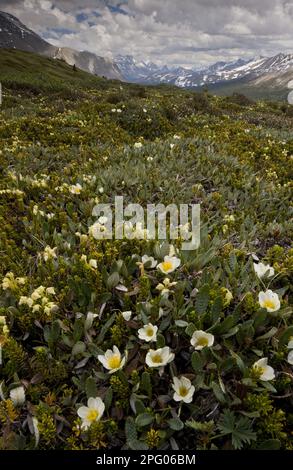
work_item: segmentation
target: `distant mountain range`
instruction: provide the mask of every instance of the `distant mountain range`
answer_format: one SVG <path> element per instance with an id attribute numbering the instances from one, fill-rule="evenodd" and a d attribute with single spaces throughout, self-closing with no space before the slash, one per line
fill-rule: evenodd
<path id="1" fill-rule="evenodd" d="M 280 53 L 273 57 L 259 57 L 248 60 L 242 59 L 231 62 L 218 62 L 204 69 L 177 67 L 159 66 L 149 61 L 137 61 L 131 56 L 118 56 L 113 60 L 104 58 L 88 51 L 78 51 L 70 48 L 53 46 L 23 24 L 14 16 L 4 12 L 0 12 L 0 48 L 10 48 L 33 52 L 53 58 L 63 60 L 67 63 L 90 73 L 109 78 L 144 84 L 169 84 L 184 88 L 199 88 L 206 86 L 217 91 L 221 89 L 231 92 L 245 90 L 248 94 L 252 94 L 258 90 L 267 90 L 268 94 L 275 93 L 281 97 L 285 97 L 285 91 L 288 82 L 293 79 L 293 54 L 286 54 Z"/>
<path id="2" fill-rule="evenodd" d="M 282 75 L 293 74 L 293 54 L 283 54 L 281 53 L 273 57 L 260 57 L 247 60 L 241 59 L 231 62 L 218 62 L 204 69 L 198 70 L 194 70 L 181 67 L 177 68 L 160 67 L 150 62 L 137 62 L 132 56 L 117 56 L 116 62 L 126 80 L 139 83 L 152 84 L 166 83 L 185 88 L 192 88 L 243 79 L 247 82 L 255 80 L 259 83 L 268 81 L 275 77 L 281 79 Z"/>

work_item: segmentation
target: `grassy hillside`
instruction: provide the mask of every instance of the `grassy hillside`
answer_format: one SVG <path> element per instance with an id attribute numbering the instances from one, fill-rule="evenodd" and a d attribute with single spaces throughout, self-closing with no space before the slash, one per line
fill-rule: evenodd
<path id="1" fill-rule="evenodd" d="M 79 70 L 74 70 L 73 67 L 60 60 L 56 60 L 27 52 L 10 49 L 1 49 L 0 53 L 1 69 L 1 80 L 12 87 L 23 86 L 36 92 L 45 90 L 52 91 L 67 87 L 74 86 L 78 88 L 83 87 L 97 86 L 104 80 Z"/>
<path id="2" fill-rule="evenodd" d="M 260 83 L 256 83 L 258 80 L 250 82 L 245 79 L 240 80 L 235 80 L 234 82 L 224 83 L 220 83 L 208 86 L 211 93 L 214 93 L 220 96 L 228 96 L 234 93 L 241 93 L 254 100 L 269 100 L 274 101 L 287 102 L 288 90 L 287 85 L 276 85 L 275 81 Z"/>
<path id="3" fill-rule="evenodd" d="M 288 361 L 288 344 L 293 335 L 292 318 L 292 204 L 293 108 L 285 104 L 251 101 L 240 95 L 226 98 L 194 93 L 166 86 L 145 88 L 90 76 L 59 62 L 16 51 L 0 51 L 0 74 L 4 95 L 0 116 L 0 254 L 0 345 L 2 350 L 0 420 L 2 424 L 0 449 L 90 449 L 119 447 L 134 449 L 162 448 L 201 449 L 259 448 L 292 449 L 290 436 L 292 421 L 292 368 Z M 171 250 L 168 243 L 144 240 L 96 241 L 90 228 L 97 220 L 91 213 L 95 204 L 113 202 L 115 195 L 123 195 L 126 203 L 201 203 L 201 248 L 192 252 L 183 252 L 179 240 Z M 181 264 L 167 275 L 151 263 L 142 266 L 142 256 L 148 254 L 160 264 L 172 250 Z M 169 347 L 170 361 L 161 371 L 145 362 L 150 349 Z M 125 359 L 125 365 L 115 356 L 116 372 L 103 367 L 99 357 L 116 345 Z M 193 395 L 190 403 L 174 400 L 173 377 L 187 377 L 191 383 L 179 393 Z M 90 414 L 90 427 L 80 415 L 89 397 L 100 397 L 106 407 Z M 274 269 L 274 277 L 259 279 L 254 270 L 252 253 Z M 274 378 L 265 381 L 264 371 L 253 365 L 261 358 L 268 358 L 268 363 L 274 370 Z M 146 342 L 138 331 L 148 322 L 159 329 L 151 342 Z M 204 331 L 214 336 L 214 342 L 191 345 L 195 331 Z M 271 289 L 280 301 L 280 305 L 260 302 L 259 292 Z"/>

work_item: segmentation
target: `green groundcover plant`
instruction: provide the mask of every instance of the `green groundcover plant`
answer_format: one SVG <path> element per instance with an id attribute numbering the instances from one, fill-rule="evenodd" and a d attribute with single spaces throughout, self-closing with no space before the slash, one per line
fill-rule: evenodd
<path id="1" fill-rule="evenodd" d="M 1 449 L 230 449 L 292 449 L 292 366 L 293 362 L 292 289 L 293 252 L 290 243 L 292 236 L 292 107 L 284 104 L 218 97 L 164 86 L 146 88 L 93 77 L 59 62 L 16 51 L 2 51 L 0 77 L 4 94 L 0 117 L 1 204 L 0 209 L 0 348 L 1 352 L 0 383 Z M 180 242 L 137 240 L 95 240 L 92 228 L 95 222 L 92 211 L 96 203 L 113 203 L 115 195 L 123 195 L 127 202 L 146 203 L 197 203 L 201 205 L 201 245 L 196 251 L 182 251 Z"/>

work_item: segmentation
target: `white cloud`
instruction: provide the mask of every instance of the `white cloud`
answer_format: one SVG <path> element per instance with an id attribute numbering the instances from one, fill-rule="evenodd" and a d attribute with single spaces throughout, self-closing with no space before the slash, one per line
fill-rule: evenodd
<path id="1" fill-rule="evenodd" d="M 1 3 L 3 9 L 16 15 L 26 24 L 53 44 L 71 47 L 81 50 L 89 50 L 103 56 L 122 54 L 130 54 L 139 59 L 148 59 L 156 62 L 195 67 L 219 60 L 225 60 L 258 55 L 271 55 L 275 53 L 292 51 L 293 35 L 293 5 L 291 0 L 134 0 L 122 1 L 112 0 L 110 4 L 107 0 L 61 0 L 57 2 L 53 0 L 14 0 Z M 77 21 L 77 15 L 82 13 L 86 21 L 81 22 Z M 118 7 L 115 13 L 109 5 Z"/>

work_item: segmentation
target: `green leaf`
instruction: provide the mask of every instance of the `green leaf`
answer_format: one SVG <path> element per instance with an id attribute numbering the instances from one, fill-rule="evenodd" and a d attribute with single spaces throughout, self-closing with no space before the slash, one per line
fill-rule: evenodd
<path id="1" fill-rule="evenodd" d="M 281 446 L 281 442 L 277 439 L 268 439 L 260 444 L 258 447 L 259 450 L 279 450 Z"/>
<path id="2" fill-rule="evenodd" d="M 118 273 L 116 272 L 114 272 L 108 277 L 107 282 L 107 287 L 110 291 L 111 290 L 116 287 L 119 283 L 120 281 L 120 277 Z"/>
<path id="3" fill-rule="evenodd" d="M 86 380 L 85 385 L 85 389 L 87 396 L 87 398 L 93 397 L 93 398 L 97 397 L 97 388 L 96 383 L 93 377 L 88 377 Z"/>
<path id="4" fill-rule="evenodd" d="M 52 326 L 46 325 L 44 328 L 44 338 L 45 340 L 48 344 L 50 350 L 53 350 L 55 345 L 58 340 L 60 336 L 61 331 L 59 321 L 58 322 L 57 320 L 53 322 Z"/>
<path id="5" fill-rule="evenodd" d="M 293 338 L 293 325 L 291 326 L 289 326 L 282 334 L 279 339 L 279 348 L 281 348 L 286 345 L 289 341 L 292 336 Z"/>
<path id="6" fill-rule="evenodd" d="M 211 308 L 211 314 L 212 322 L 215 323 L 220 317 L 221 313 L 223 309 L 223 304 L 222 297 L 220 296 L 218 296 L 214 301 Z"/>
<path id="7" fill-rule="evenodd" d="M 222 436 L 231 434 L 232 442 L 234 449 L 238 450 L 242 449 L 244 444 L 249 444 L 257 439 L 256 433 L 252 431 L 252 421 L 248 417 L 238 416 L 236 417 L 235 413 L 230 410 L 226 409 L 222 414 L 219 420 L 218 426 L 217 426 L 220 431 Z"/>
<path id="8" fill-rule="evenodd" d="M 59 338 L 61 329 L 60 330 L 60 325 L 58 320 L 57 320 L 53 322 L 51 330 L 51 334 L 50 335 L 53 342 L 55 343 L 58 339 Z"/>
<path id="9" fill-rule="evenodd" d="M 128 443 L 137 439 L 137 435 L 136 426 L 133 418 L 131 417 L 127 417 L 125 424 L 125 431 L 126 439 Z"/>
<path id="10" fill-rule="evenodd" d="M 226 333 L 231 330 L 231 328 L 235 325 L 236 321 L 236 319 L 233 315 L 229 315 L 231 316 L 228 316 L 218 325 L 211 329 L 210 330 L 214 333 L 218 335 L 221 335 Z"/>
<path id="11" fill-rule="evenodd" d="M 111 387 L 110 386 L 107 390 L 106 394 L 104 398 L 104 402 L 106 411 L 109 410 L 110 407 L 112 402 L 113 396 L 113 391 Z"/>
<path id="12" fill-rule="evenodd" d="M 246 367 L 243 361 L 239 355 L 237 355 L 234 351 L 230 350 L 230 353 L 235 360 L 237 365 L 243 374 L 245 372 L 246 368 Z"/>
<path id="13" fill-rule="evenodd" d="M 213 381 L 211 384 L 212 389 L 215 396 L 220 403 L 223 404 L 227 401 L 226 400 L 222 390 L 221 389 L 221 388 L 217 383 Z"/>
<path id="14" fill-rule="evenodd" d="M 278 329 L 276 327 L 272 327 L 269 331 L 261 336 L 257 337 L 256 340 L 256 341 L 261 340 L 268 339 L 272 337 L 277 333 Z"/>
<path id="15" fill-rule="evenodd" d="M 167 423 L 172 430 L 179 431 L 183 429 L 184 428 L 184 424 L 178 417 L 176 418 L 172 418 L 167 421 Z"/>
<path id="16" fill-rule="evenodd" d="M 147 426 L 148 425 L 152 423 L 154 419 L 154 417 L 152 414 L 148 413 L 143 413 L 139 415 L 138 415 L 135 421 L 136 426 L 141 427 Z"/>
<path id="17" fill-rule="evenodd" d="M 128 440 L 128 445 L 131 450 L 148 450 L 149 448 L 146 443 L 140 441 L 136 439 L 133 440 L 129 441 Z"/>
<path id="18" fill-rule="evenodd" d="M 160 333 L 158 333 L 157 336 L 157 347 L 159 348 L 163 348 L 165 345 L 165 337 Z"/>
<path id="19" fill-rule="evenodd" d="M 202 432 L 206 432 L 210 433 L 214 430 L 215 426 L 214 422 L 213 420 L 201 422 L 198 422 L 193 419 L 185 422 L 186 426 L 196 431 Z"/>
<path id="20" fill-rule="evenodd" d="M 191 337 L 195 330 L 196 330 L 196 326 L 192 323 L 189 323 L 185 330 L 185 333 L 189 336 Z"/>
<path id="21" fill-rule="evenodd" d="M 75 356 L 84 353 L 86 350 L 86 346 L 84 342 L 79 341 L 73 346 L 72 351 L 72 355 Z"/>
<path id="22" fill-rule="evenodd" d="M 148 397 L 151 398 L 152 394 L 152 388 L 150 374 L 147 372 L 143 372 L 141 379 L 140 386 L 141 390 L 147 393 Z"/>
<path id="23" fill-rule="evenodd" d="M 204 285 L 199 291 L 196 296 L 195 303 L 195 310 L 200 314 L 201 314 L 205 313 L 209 302 L 210 296 L 209 294 L 210 288 L 208 285 Z"/>
<path id="24" fill-rule="evenodd" d="M 260 327 L 260 326 L 264 325 L 268 317 L 268 314 L 266 310 L 264 309 L 259 309 L 256 313 L 254 319 L 254 325 L 255 329 Z"/>
<path id="25" fill-rule="evenodd" d="M 142 400 L 138 399 L 139 398 L 134 398 L 134 402 L 135 414 L 137 415 L 141 414 L 145 412 L 145 406 Z"/>
<path id="26" fill-rule="evenodd" d="M 235 273 L 237 267 L 238 261 L 237 263 L 237 258 L 235 254 L 235 253 L 232 252 L 229 257 L 229 265 L 232 272 L 233 273 Z"/>
<path id="27" fill-rule="evenodd" d="M 84 333 L 84 319 L 82 318 L 80 318 L 76 320 L 73 327 L 73 339 L 75 343 L 80 340 Z"/>
<path id="28" fill-rule="evenodd" d="M 205 360 L 204 358 L 199 352 L 195 351 L 192 354 L 191 359 L 191 363 L 194 370 L 196 372 L 201 371 L 205 364 Z"/>
<path id="29" fill-rule="evenodd" d="M 188 322 L 187 322 L 183 320 L 176 320 L 175 323 L 176 326 L 181 327 L 186 327 L 188 326 Z"/>
<path id="30" fill-rule="evenodd" d="M 100 333 L 97 339 L 97 344 L 99 344 L 104 341 L 104 337 L 108 330 L 111 326 L 115 320 L 116 316 L 116 314 L 115 312 L 103 326 L 101 329 Z"/>
<path id="31" fill-rule="evenodd" d="M 264 382 L 263 380 L 262 385 L 263 387 L 269 391 L 273 393 L 276 393 L 277 391 L 275 387 L 270 383 L 268 382 Z"/>

